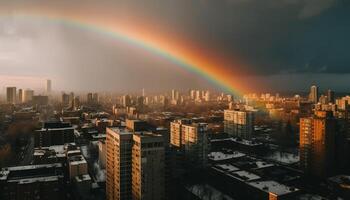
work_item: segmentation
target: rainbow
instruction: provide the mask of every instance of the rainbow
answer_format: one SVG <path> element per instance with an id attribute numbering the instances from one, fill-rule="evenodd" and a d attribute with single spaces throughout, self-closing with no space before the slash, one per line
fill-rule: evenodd
<path id="1" fill-rule="evenodd" d="M 138 31 L 129 29 L 124 26 L 119 26 L 119 24 L 115 24 L 96 21 L 79 16 L 63 15 L 40 11 L 26 11 L 16 13 L 15 17 L 20 17 L 27 20 L 47 20 L 52 23 L 58 23 L 75 27 L 82 30 L 94 32 L 114 39 L 122 42 L 150 52 L 167 60 L 186 70 L 198 75 L 204 78 L 225 92 L 236 96 L 240 96 L 245 92 L 245 88 L 240 84 L 233 77 L 232 71 L 228 70 L 228 66 L 219 66 L 222 65 L 230 65 L 226 63 L 224 64 L 217 63 L 206 58 L 203 58 L 203 55 L 198 55 L 183 48 L 175 47 L 167 41 L 161 40 L 147 36 L 148 35 Z M 9 16 L 4 14 L 3 15 L 0 10 L 0 17 L 4 17 Z"/>

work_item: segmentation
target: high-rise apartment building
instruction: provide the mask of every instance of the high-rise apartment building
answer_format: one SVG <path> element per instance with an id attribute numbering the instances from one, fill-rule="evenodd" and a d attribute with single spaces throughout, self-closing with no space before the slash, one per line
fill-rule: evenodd
<path id="1" fill-rule="evenodd" d="M 113 128 L 107 128 L 106 133 L 107 133 L 106 140 L 107 155 L 106 156 L 106 171 L 107 175 L 106 182 L 106 190 L 107 200 L 131 200 L 132 182 L 131 175 L 132 157 L 133 133 L 125 129 Z"/>
<path id="2" fill-rule="evenodd" d="M 18 103 L 23 103 L 23 91 L 24 90 L 20 89 L 18 91 Z"/>
<path id="3" fill-rule="evenodd" d="M 196 96 L 195 91 L 196 90 L 190 90 L 190 97 L 193 101 L 195 98 L 195 94 Z"/>
<path id="4" fill-rule="evenodd" d="M 23 100 L 26 104 L 27 103 L 33 100 L 34 92 L 34 90 L 27 89 L 25 90 L 24 91 Z"/>
<path id="5" fill-rule="evenodd" d="M 197 89 L 195 99 L 196 101 L 200 101 L 201 99 L 201 92 L 202 91 L 198 90 Z"/>
<path id="6" fill-rule="evenodd" d="M 193 122 L 189 119 L 178 119 L 180 120 L 176 120 L 170 123 L 170 142 L 173 147 L 181 148 L 182 140 L 182 125 L 189 124 L 190 124 Z"/>
<path id="7" fill-rule="evenodd" d="M 318 91 L 318 87 L 315 85 L 313 85 L 312 87 L 311 85 L 309 97 L 309 101 L 314 102 L 312 103 L 317 103 L 318 101 L 319 96 Z"/>
<path id="8" fill-rule="evenodd" d="M 179 98 L 179 92 L 177 90 L 173 89 L 172 92 L 172 94 L 171 99 L 174 100 L 178 100 Z"/>
<path id="9" fill-rule="evenodd" d="M 165 157 L 165 149 L 163 141 L 163 135 L 153 134 L 149 132 L 145 132 L 143 133 L 137 133 L 133 135 L 132 162 L 132 200 L 160 200 L 165 199 Z"/>
<path id="10" fill-rule="evenodd" d="M 122 95 L 121 104 L 125 107 L 131 106 L 131 99 L 129 95 L 124 95 L 123 97 Z"/>
<path id="11" fill-rule="evenodd" d="M 88 93 L 87 96 L 87 102 L 88 104 L 92 104 L 93 102 L 93 94 L 92 93 Z"/>
<path id="12" fill-rule="evenodd" d="M 107 174 L 106 183 L 106 192 L 108 200 L 123 200 L 138 199 L 142 200 L 155 199 L 164 199 L 164 195 L 165 161 L 165 154 L 163 137 L 164 136 L 147 132 L 137 132 L 135 133 L 125 128 L 107 128 L 106 149 L 106 170 Z"/>
<path id="13" fill-rule="evenodd" d="M 69 94 L 63 93 L 62 96 L 62 103 L 64 106 L 68 106 L 70 103 L 70 101 L 71 99 Z"/>
<path id="14" fill-rule="evenodd" d="M 94 93 L 93 95 L 93 99 L 92 99 L 94 103 L 98 103 L 99 101 L 99 97 L 98 93 Z"/>
<path id="15" fill-rule="evenodd" d="M 206 90 L 204 98 L 206 102 L 210 101 L 210 93 L 211 92 L 207 91 Z"/>
<path id="16" fill-rule="evenodd" d="M 207 157 L 209 149 L 208 146 L 208 124 L 204 123 L 194 123 L 190 124 L 183 124 L 181 127 L 182 136 L 181 137 L 181 142 L 182 148 L 184 151 L 186 159 L 193 165 L 200 168 L 206 166 L 207 164 Z"/>
<path id="17" fill-rule="evenodd" d="M 335 101 L 335 95 L 334 91 L 333 91 L 329 89 L 327 92 L 327 96 L 328 100 L 329 103 L 333 103 L 334 105 Z"/>
<path id="18" fill-rule="evenodd" d="M 52 81 L 48 79 L 46 82 L 46 92 L 47 94 L 51 94 L 52 90 Z"/>
<path id="19" fill-rule="evenodd" d="M 238 110 L 225 110 L 224 113 L 224 132 L 232 136 L 237 137 L 244 139 L 251 139 L 253 133 L 254 127 L 254 114 L 252 111 Z"/>
<path id="20" fill-rule="evenodd" d="M 7 103 L 14 104 L 16 103 L 16 87 L 7 87 L 6 90 L 6 95 Z"/>
<path id="21" fill-rule="evenodd" d="M 336 136 L 337 132 L 336 125 L 336 120 L 333 116 L 332 112 L 328 111 L 316 111 L 313 117 L 300 118 L 300 166 L 303 171 L 307 174 L 319 177 L 325 177 L 332 174 L 335 168 Z"/>

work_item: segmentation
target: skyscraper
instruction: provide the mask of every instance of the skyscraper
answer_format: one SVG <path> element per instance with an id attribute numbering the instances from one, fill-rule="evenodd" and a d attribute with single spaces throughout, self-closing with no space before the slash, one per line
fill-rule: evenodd
<path id="1" fill-rule="evenodd" d="M 121 101 L 123 102 L 121 102 L 124 107 L 127 107 L 131 105 L 131 99 L 129 95 L 126 95 L 122 96 L 122 97 Z"/>
<path id="2" fill-rule="evenodd" d="M 107 133 L 106 140 L 107 155 L 106 170 L 107 175 L 106 182 L 106 194 L 108 200 L 130 200 L 131 198 L 132 185 L 131 172 L 132 151 L 133 137 L 133 133 L 125 129 L 113 128 L 107 128 L 106 133 Z"/>
<path id="3" fill-rule="evenodd" d="M 99 97 L 98 93 L 94 93 L 93 95 L 93 99 L 92 99 L 95 104 L 96 102 L 96 105 L 99 101 Z"/>
<path id="4" fill-rule="evenodd" d="M 336 129 L 336 120 L 333 116 L 332 112 L 328 111 L 316 111 L 314 116 L 300 119 L 300 166 L 303 171 L 307 174 L 319 177 L 325 177 L 332 174 L 334 171 L 335 165 L 335 158 L 336 146 L 335 146 L 337 130 Z"/>
<path id="5" fill-rule="evenodd" d="M 70 95 L 65 93 L 62 93 L 62 104 L 65 106 L 69 106 L 70 102 Z"/>
<path id="6" fill-rule="evenodd" d="M 16 103 L 16 87 L 7 87 L 6 89 L 6 93 L 7 103 L 14 104 Z"/>
<path id="7" fill-rule="evenodd" d="M 243 139 L 249 139 L 252 137 L 254 122 L 254 113 L 251 111 L 231 110 L 225 110 L 224 113 L 224 132 L 230 135 L 235 137 L 239 137 Z"/>
<path id="8" fill-rule="evenodd" d="M 204 96 L 205 101 L 208 101 L 206 102 L 210 101 L 210 92 L 208 91 L 205 92 L 205 98 Z"/>
<path id="9" fill-rule="evenodd" d="M 333 91 L 329 89 L 328 88 L 327 95 L 328 101 L 329 103 L 333 103 L 334 105 L 335 101 L 335 95 L 334 91 Z"/>
<path id="10" fill-rule="evenodd" d="M 179 92 L 177 90 L 173 89 L 172 91 L 172 95 L 171 99 L 174 100 L 178 100 L 179 98 Z"/>
<path id="11" fill-rule="evenodd" d="M 23 91 L 24 90 L 20 89 L 18 91 L 18 103 L 23 103 Z"/>
<path id="12" fill-rule="evenodd" d="M 319 96 L 318 91 L 318 87 L 315 85 L 313 85 L 312 87 L 311 85 L 309 97 L 309 101 L 314 102 L 312 103 L 317 103 L 318 101 Z"/>
<path id="13" fill-rule="evenodd" d="M 195 90 L 190 90 L 190 97 L 193 101 L 195 98 Z"/>
<path id="14" fill-rule="evenodd" d="M 47 94 L 51 94 L 52 90 L 52 82 L 49 78 L 46 82 L 46 92 Z"/>
<path id="15" fill-rule="evenodd" d="M 88 93 L 87 96 L 87 102 L 88 104 L 92 104 L 93 102 L 93 94 L 92 93 Z"/>
<path id="16" fill-rule="evenodd" d="M 135 133 L 133 136 L 132 161 L 132 200 L 160 200 L 165 199 L 165 149 L 163 141 L 163 135 L 153 134 L 149 132 L 142 133 Z"/>

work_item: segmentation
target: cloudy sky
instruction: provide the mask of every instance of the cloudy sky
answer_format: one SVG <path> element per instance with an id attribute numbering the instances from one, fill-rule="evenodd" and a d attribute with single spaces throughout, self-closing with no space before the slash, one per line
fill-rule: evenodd
<path id="1" fill-rule="evenodd" d="M 169 40 L 175 35 L 197 44 L 198 48 L 231 58 L 239 58 L 246 69 L 238 68 L 234 71 L 244 71 L 241 75 L 248 84 L 253 81 L 259 84 L 259 89 L 270 90 L 306 90 L 310 84 L 318 84 L 325 89 L 329 87 L 339 91 L 347 91 L 350 78 L 350 2 L 345 0 L 177 0 L 116 0 L 112 1 L 74 0 L 67 1 L 13 0 L 0 0 L 0 87 L 15 85 L 19 87 L 41 88 L 47 78 L 52 79 L 56 90 L 85 90 L 135 91 L 144 88 L 154 91 L 172 88 L 209 87 L 213 86 L 200 76 L 179 68 L 175 64 L 137 47 L 104 36 L 62 23 L 54 23 L 44 18 L 26 18 L 20 15 L 33 9 L 48 10 L 65 15 L 65 13 L 78 13 L 89 18 L 94 17 L 104 20 L 121 20 L 136 24 L 146 24 L 158 31 L 162 29 L 163 35 L 169 32 Z M 186 41 L 182 45 L 186 46 Z"/>

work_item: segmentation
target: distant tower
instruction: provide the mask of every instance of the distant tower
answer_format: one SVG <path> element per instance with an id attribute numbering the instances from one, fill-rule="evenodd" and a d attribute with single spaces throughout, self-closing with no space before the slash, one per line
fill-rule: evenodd
<path id="1" fill-rule="evenodd" d="M 22 103 L 23 101 L 23 91 L 24 90 L 20 89 L 18 91 L 18 103 Z"/>
<path id="2" fill-rule="evenodd" d="M 131 105 L 131 99 L 129 95 L 126 95 L 122 96 L 122 105 L 125 107 L 127 107 Z"/>
<path id="3" fill-rule="evenodd" d="M 7 87 L 6 90 L 7 103 L 14 104 L 16 103 L 16 87 Z"/>
<path id="4" fill-rule="evenodd" d="M 310 90 L 309 99 L 310 101 L 316 104 L 318 101 L 318 87 L 316 85 L 312 85 L 314 86 L 311 86 Z"/>
<path id="5" fill-rule="evenodd" d="M 329 89 L 327 92 L 327 96 L 329 104 L 330 103 L 335 103 L 335 95 L 334 91 L 333 91 Z"/>
<path id="6" fill-rule="evenodd" d="M 145 89 L 143 87 L 142 92 L 142 96 L 145 97 Z"/>
<path id="7" fill-rule="evenodd" d="M 94 93 L 93 96 L 93 102 L 97 104 L 99 101 L 99 97 L 98 93 Z"/>
<path id="8" fill-rule="evenodd" d="M 51 94 L 52 90 L 52 82 L 49 78 L 46 82 L 46 92 L 47 94 Z"/>
<path id="9" fill-rule="evenodd" d="M 174 100 L 178 100 L 179 98 L 179 92 L 177 90 L 173 89 L 172 92 L 172 98 L 170 99 Z"/>
<path id="10" fill-rule="evenodd" d="M 87 102 L 88 104 L 92 104 L 93 102 L 93 94 L 92 93 L 88 93 L 87 96 Z"/>
<path id="11" fill-rule="evenodd" d="M 25 103 L 32 101 L 34 94 L 34 90 L 29 89 L 25 89 L 27 90 L 24 90 L 23 101 Z"/>

